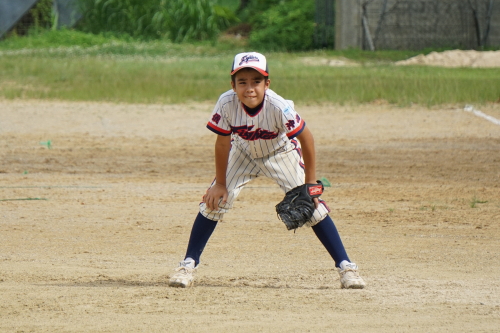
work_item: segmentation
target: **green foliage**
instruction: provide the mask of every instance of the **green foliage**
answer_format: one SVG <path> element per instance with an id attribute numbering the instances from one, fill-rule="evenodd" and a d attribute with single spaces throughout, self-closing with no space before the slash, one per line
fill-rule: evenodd
<path id="1" fill-rule="evenodd" d="M 215 0 L 215 2 L 219 5 L 227 8 L 233 11 L 234 13 L 237 10 L 240 4 L 240 0 Z"/>
<path id="2" fill-rule="evenodd" d="M 260 15 L 252 17 L 252 30 L 249 41 L 251 47 L 255 49 L 274 51 L 298 51 L 309 50 L 313 48 L 314 20 L 314 1 L 291 0 L 286 1 L 279 1 L 276 5 L 265 11 Z M 258 4 L 263 1 L 257 1 Z"/>
<path id="3" fill-rule="evenodd" d="M 153 23 L 158 31 L 167 31 L 170 39 L 175 42 L 183 42 L 193 40 L 212 40 L 216 38 L 222 29 L 227 28 L 231 23 L 236 21 L 236 16 L 228 9 L 224 7 L 212 4 L 212 2 L 207 0 L 178 0 L 166 2 L 164 0 L 161 4 L 166 4 L 165 8 L 154 15 L 153 19 Z"/>
<path id="4" fill-rule="evenodd" d="M 129 0 L 80 0 L 80 6 L 83 13 L 83 18 L 79 24 L 79 28 L 87 32 L 91 32 L 95 34 L 103 32 L 112 32 L 118 34 L 127 34 L 131 36 L 137 37 L 141 35 L 155 35 L 154 29 L 148 22 L 154 14 L 154 10 L 153 1 L 143 0 L 145 1 Z"/>
<path id="5" fill-rule="evenodd" d="M 46 28 L 51 28 L 54 24 L 53 19 L 54 21 L 52 10 L 53 0 L 41 0 L 31 9 L 30 14 L 33 16 L 35 29 Z"/>
<path id="6" fill-rule="evenodd" d="M 98 33 L 108 32 L 117 35 L 128 35 L 136 38 L 145 39 L 168 38 L 176 42 L 200 40 L 214 40 L 221 31 L 237 20 L 233 12 L 226 8 L 215 4 L 210 0 L 80 0 L 81 7 L 83 14 L 83 19 L 79 25 L 79 29 L 87 32 Z"/>
<path id="7" fill-rule="evenodd" d="M 255 21 L 259 17 L 266 11 L 283 2 L 283 0 L 250 0 L 246 8 L 238 14 L 239 18 L 244 22 L 248 22 L 250 23 Z"/>

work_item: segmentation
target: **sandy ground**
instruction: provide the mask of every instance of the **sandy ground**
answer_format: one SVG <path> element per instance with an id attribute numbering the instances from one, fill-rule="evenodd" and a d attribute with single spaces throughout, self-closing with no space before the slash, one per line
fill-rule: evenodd
<path id="1" fill-rule="evenodd" d="M 500 67 L 500 50 L 496 51 L 457 50 L 450 50 L 442 52 L 432 52 L 426 55 L 420 54 L 405 60 L 397 61 L 394 64 L 398 66 L 408 65 L 413 66 L 417 65 L 443 67 L 491 68 L 496 68 Z M 335 67 L 344 67 L 361 66 L 361 63 L 342 57 L 329 58 L 313 57 L 301 57 L 301 64 L 318 66 L 319 65 Z"/>
<path id="2" fill-rule="evenodd" d="M 500 324 L 500 126 L 455 107 L 427 108 L 378 105 L 350 106 L 296 107 L 316 136 L 318 159 L 318 177 L 326 177 L 331 183 L 323 198 L 327 201 L 351 259 L 359 265 L 368 287 L 363 290 L 341 290 L 334 264 L 309 227 L 289 233 L 275 215 L 274 206 L 283 196 L 278 187 L 265 179 L 258 179 L 243 191 L 232 212 L 219 224 L 203 255 L 195 288 L 186 289 L 169 288 L 166 282 L 184 253 L 198 203 L 214 174 L 212 153 L 214 137 L 204 126 L 213 106 L 204 103 L 182 106 L 160 105 L 128 105 L 0 100 L 0 332 L 497 332 Z M 482 111 L 500 120 L 500 104 L 478 107 Z"/>
<path id="3" fill-rule="evenodd" d="M 450 50 L 442 52 L 432 52 L 426 55 L 422 54 L 419 55 L 406 60 L 398 61 L 394 64 L 399 65 L 424 65 L 446 67 L 460 67 L 483 68 L 489 68 L 500 67 L 500 51 L 487 51 L 465 50 Z"/>

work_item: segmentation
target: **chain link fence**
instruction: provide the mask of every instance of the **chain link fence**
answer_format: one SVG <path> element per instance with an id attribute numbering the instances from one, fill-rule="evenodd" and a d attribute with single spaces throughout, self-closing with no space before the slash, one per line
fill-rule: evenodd
<path id="1" fill-rule="evenodd" d="M 319 48 L 346 48 L 351 47 L 369 50 L 389 49 L 410 50 L 421 50 L 427 48 L 452 48 L 477 49 L 500 46 L 500 0 L 315 0 L 315 16 L 314 47 Z M 8 30 L 15 34 L 23 35 L 34 27 L 72 26 L 79 18 L 77 0 L 0 0 L 0 39 Z M 336 28 L 339 32 L 336 37 Z M 344 12 L 349 12 L 347 16 Z"/>
<path id="2" fill-rule="evenodd" d="M 420 50 L 426 48 L 456 48 L 475 49 L 487 46 L 491 29 L 493 9 L 500 4 L 494 0 L 364 0 L 359 3 L 361 8 L 362 48 L 368 50 L 383 49 Z"/>
<path id="3" fill-rule="evenodd" d="M 335 44 L 335 0 L 315 0 L 315 19 L 314 42 L 314 46 L 318 48 L 334 48 Z"/>

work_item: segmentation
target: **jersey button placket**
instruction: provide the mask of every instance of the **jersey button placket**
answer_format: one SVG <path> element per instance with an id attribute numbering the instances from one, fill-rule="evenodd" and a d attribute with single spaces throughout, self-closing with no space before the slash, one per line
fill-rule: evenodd
<path id="1" fill-rule="evenodd" d="M 248 143 L 250 145 L 252 154 L 252 157 L 255 158 L 257 157 L 257 146 L 256 144 L 257 140 L 249 140 Z M 251 128 L 251 131 L 256 131 L 257 129 L 254 123 L 254 120 L 250 117 L 248 117 L 247 122 L 247 128 Z"/>

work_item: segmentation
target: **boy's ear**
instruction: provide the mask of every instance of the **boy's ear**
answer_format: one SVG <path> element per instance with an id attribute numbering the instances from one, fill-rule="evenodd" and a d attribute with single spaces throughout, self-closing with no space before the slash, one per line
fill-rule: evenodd
<path id="1" fill-rule="evenodd" d="M 270 79 L 266 79 L 265 86 L 265 90 L 269 89 L 270 84 L 271 80 Z"/>
<path id="2" fill-rule="evenodd" d="M 232 79 L 231 81 L 231 85 L 233 90 L 235 90 L 235 83 Z"/>

